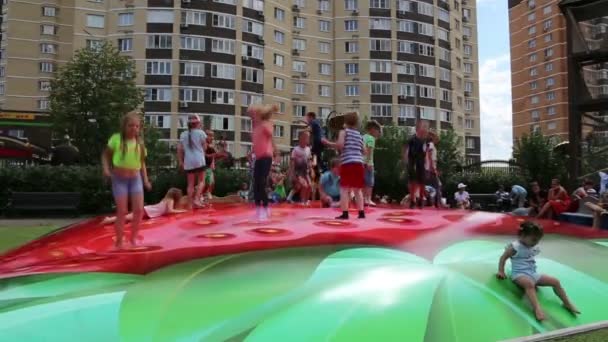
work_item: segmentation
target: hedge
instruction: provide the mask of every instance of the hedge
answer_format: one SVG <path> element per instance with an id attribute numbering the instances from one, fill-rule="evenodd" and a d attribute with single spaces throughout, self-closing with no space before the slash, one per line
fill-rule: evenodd
<path id="1" fill-rule="evenodd" d="M 111 211 L 113 202 L 112 197 L 110 183 L 102 178 L 101 168 L 92 166 L 35 166 L 24 168 L 0 168 L 0 209 L 7 207 L 10 192 L 30 191 L 39 192 L 79 192 L 81 195 L 80 214 L 92 214 L 103 213 Z M 156 174 L 150 174 L 153 187 L 152 191 L 145 193 L 145 203 L 155 203 L 159 201 L 170 187 L 178 187 L 185 191 L 186 187 L 186 179 L 185 175 L 174 170 L 164 170 Z M 216 178 L 216 187 L 214 192 L 217 196 L 221 196 L 238 191 L 242 183 L 248 181 L 247 171 L 232 169 L 217 169 L 215 174 Z"/>

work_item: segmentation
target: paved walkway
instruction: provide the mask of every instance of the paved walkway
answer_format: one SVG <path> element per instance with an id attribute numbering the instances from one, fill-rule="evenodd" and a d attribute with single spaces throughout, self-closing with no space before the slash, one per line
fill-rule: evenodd
<path id="1" fill-rule="evenodd" d="M 13 227 L 29 227 L 50 226 L 63 227 L 74 223 L 86 219 L 86 217 L 79 218 L 37 218 L 15 219 L 8 219 L 0 218 L 0 228 Z"/>

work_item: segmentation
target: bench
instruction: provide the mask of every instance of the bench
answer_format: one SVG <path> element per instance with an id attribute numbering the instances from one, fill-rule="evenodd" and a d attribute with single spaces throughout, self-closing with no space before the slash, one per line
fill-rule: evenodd
<path id="1" fill-rule="evenodd" d="M 596 204 L 599 202 L 598 198 L 592 196 L 588 196 L 580 200 L 577 212 L 566 212 L 561 214 L 558 219 L 562 221 L 568 222 L 580 225 L 589 226 L 593 226 L 593 211 L 584 204 L 587 203 L 592 203 Z M 608 223 L 608 218 L 604 216 L 601 221 L 602 230 L 607 228 L 605 228 Z"/>
<path id="2" fill-rule="evenodd" d="M 40 212 L 59 211 L 68 211 L 77 215 L 80 204 L 80 193 L 72 192 L 13 192 L 9 194 L 8 208 L 7 206 L 8 212 L 21 211 L 36 211 Z"/>

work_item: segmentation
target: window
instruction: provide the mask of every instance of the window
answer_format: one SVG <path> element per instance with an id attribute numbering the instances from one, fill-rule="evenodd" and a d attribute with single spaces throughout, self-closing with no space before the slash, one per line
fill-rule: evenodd
<path id="1" fill-rule="evenodd" d="M 418 75 L 425 77 L 434 78 L 436 77 L 435 70 L 435 66 L 431 65 L 419 64 L 418 67 Z"/>
<path id="2" fill-rule="evenodd" d="M 528 48 L 535 48 L 536 46 L 536 41 L 537 40 L 533 39 L 529 41 L 528 42 Z"/>
<path id="3" fill-rule="evenodd" d="M 306 62 L 302 61 L 292 61 L 292 70 L 298 72 L 305 72 L 306 70 Z"/>
<path id="4" fill-rule="evenodd" d="M 331 112 L 331 108 L 325 107 L 319 107 L 319 111 L 317 112 L 320 114 L 320 118 L 325 121 Z"/>
<path id="5" fill-rule="evenodd" d="M 276 77 L 274 77 L 273 80 L 274 88 L 278 90 L 283 90 L 284 88 L 284 79 Z"/>
<path id="6" fill-rule="evenodd" d="M 180 65 L 180 75 L 189 76 L 197 76 L 201 77 L 204 76 L 205 68 L 205 63 L 195 62 L 181 62 Z"/>
<path id="7" fill-rule="evenodd" d="M 284 64 L 284 56 L 275 53 L 274 56 L 273 61 L 276 66 L 278 66 L 282 67 Z"/>
<path id="8" fill-rule="evenodd" d="M 236 45 L 235 41 L 231 40 L 221 39 L 213 39 L 212 42 L 212 52 L 229 54 L 234 55 L 235 53 L 235 45 Z"/>
<path id="9" fill-rule="evenodd" d="M 347 75 L 354 75 L 359 73 L 359 64 L 357 63 L 346 63 L 345 66 L 345 71 Z"/>
<path id="10" fill-rule="evenodd" d="M 357 53 L 359 50 L 359 43 L 354 41 L 349 41 L 345 42 L 345 52 L 348 53 Z"/>
<path id="11" fill-rule="evenodd" d="M 418 44 L 418 51 L 419 55 L 427 56 L 432 57 L 434 56 L 434 47 L 433 45 L 423 44 Z"/>
<path id="12" fill-rule="evenodd" d="M 400 85 L 399 83 L 399 94 L 400 96 L 413 97 L 415 96 L 415 88 L 414 84 L 405 83 L 401 83 Z"/>
<path id="13" fill-rule="evenodd" d="M 252 120 L 249 118 L 241 118 L 241 132 L 252 132 Z"/>
<path id="14" fill-rule="evenodd" d="M 465 106 L 464 106 L 466 111 L 473 111 L 474 109 L 474 101 L 470 100 L 465 100 Z"/>
<path id="15" fill-rule="evenodd" d="M 385 82 L 372 82 L 371 85 L 371 94 L 374 95 L 391 95 L 392 93 L 391 83 Z"/>
<path id="16" fill-rule="evenodd" d="M 528 28 L 528 34 L 531 35 L 535 34 L 536 32 L 536 27 L 534 26 L 532 26 Z"/>
<path id="17" fill-rule="evenodd" d="M 553 77 L 549 77 L 546 81 L 546 86 L 549 87 L 554 86 L 555 84 L 555 79 Z"/>
<path id="18" fill-rule="evenodd" d="M 370 3 L 370 8 L 387 9 L 391 8 L 390 7 L 390 3 L 389 0 L 371 0 Z"/>
<path id="19" fill-rule="evenodd" d="M 330 30 L 330 22 L 325 20 L 319 20 L 319 30 L 322 32 L 329 32 Z"/>
<path id="20" fill-rule="evenodd" d="M 253 9 L 257 11 L 263 11 L 264 9 L 264 1 L 262 0 L 243 0 L 243 7 L 245 7 Z"/>
<path id="21" fill-rule="evenodd" d="M 212 2 L 221 3 L 232 5 L 236 5 L 236 1 L 238 0 L 212 0 L 214 1 Z"/>
<path id="22" fill-rule="evenodd" d="M 293 47 L 294 49 L 302 51 L 302 50 L 306 50 L 306 40 L 300 39 L 294 39 L 293 42 Z"/>
<path id="23" fill-rule="evenodd" d="M 149 75 L 171 75 L 172 73 L 172 65 L 170 61 L 147 61 L 146 64 L 146 74 Z"/>
<path id="24" fill-rule="evenodd" d="M 297 94 L 305 94 L 305 84 L 301 83 L 294 83 L 294 93 Z"/>
<path id="25" fill-rule="evenodd" d="M 181 88 L 180 90 L 179 88 L 179 100 L 181 101 L 190 102 L 194 102 L 203 103 L 204 101 L 204 90 L 202 89 Z"/>
<path id="26" fill-rule="evenodd" d="M 264 51 L 263 47 L 250 45 L 248 44 L 243 44 L 241 53 L 243 57 L 244 56 L 260 60 L 263 60 L 264 56 L 263 51 L 264 53 Z"/>
<path id="27" fill-rule="evenodd" d="M 416 118 L 416 113 L 415 108 L 414 106 L 406 105 L 401 105 L 400 107 L 399 105 L 399 110 L 398 117 L 401 118 Z"/>
<path id="28" fill-rule="evenodd" d="M 348 31 L 357 31 L 358 29 L 358 21 L 356 20 L 345 20 L 345 30 Z"/>
<path id="29" fill-rule="evenodd" d="M 358 8 L 358 0 L 345 0 L 345 9 L 351 11 L 357 10 Z"/>
<path id="30" fill-rule="evenodd" d="M 170 116 L 166 115 L 145 115 L 144 118 L 145 122 L 148 124 L 158 128 L 170 128 Z"/>
<path id="31" fill-rule="evenodd" d="M 119 13 L 118 16 L 118 26 L 128 26 L 133 25 L 134 19 L 134 14 L 132 13 Z"/>
<path id="32" fill-rule="evenodd" d="M 532 76 L 536 76 L 538 75 L 538 71 L 537 68 L 531 68 L 529 72 L 529 75 Z"/>
<path id="33" fill-rule="evenodd" d="M 449 33 L 448 31 L 443 29 L 437 28 L 437 35 L 438 39 L 445 40 L 443 41 L 449 42 Z M 455 45 L 460 46 L 459 42 Z"/>
<path id="34" fill-rule="evenodd" d="M 450 19 L 449 12 L 443 9 L 438 9 L 438 19 L 445 22 L 449 23 L 450 21 Z M 431 14 L 427 14 L 431 16 L 433 15 Z"/>
<path id="35" fill-rule="evenodd" d="M 216 27 L 226 28 L 231 29 L 235 29 L 235 17 L 231 15 L 226 15 L 214 14 L 213 17 L 213 26 Z"/>
<path id="36" fill-rule="evenodd" d="M 54 64 L 51 62 L 41 62 L 39 68 L 40 71 L 43 72 L 50 73 L 54 72 Z"/>
<path id="37" fill-rule="evenodd" d="M 532 126 L 531 129 L 532 132 L 540 132 L 540 125 L 536 124 Z"/>
<path id="38" fill-rule="evenodd" d="M 43 6 L 42 9 L 42 15 L 46 17 L 55 17 L 56 15 L 57 10 L 55 7 L 51 7 Z"/>
<path id="39" fill-rule="evenodd" d="M 320 85 L 319 88 L 319 96 L 326 97 L 330 97 L 331 95 L 331 87 L 326 85 Z"/>
<path id="40" fill-rule="evenodd" d="M 550 115 L 555 115 L 556 113 L 556 107 L 552 106 L 547 108 L 547 114 Z"/>
<path id="41" fill-rule="evenodd" d="M 263 84 L 264 81 L 263 76 L 263 71 L 258 69 L 250 68 L 243 68 L 244 70 L 244 78 L 243 76 L 244 81 L 256 83 Z"/>
<path id="42" fill-rule="evenodd" d="M 470 63 L 466 63 L 465 61 L 464 66 L 464 72 L 467 73 L 472 73 L 473 71 L 473 65 Z"/>
<path id="43" fill-rule="evenodd" d="M 320 63 L 319 66 L 319 73 L 323 75 L 330 75 L 331 73 L 331 64 L 324 63 Z"/>
<path id="44" fill-rule="evenodd" d="M 534 9 L 535 7 L 535 0 L 528 0 L 528 8 L 530 9 Z"/>
<path id="45" fill-rule="evenodd" d="M 197 37 L 191 36 L 182 36 L 180 39 L 180 49 L 205 51 L 205 40 L 206 39 Z"/>
<path id="46" fill-rule="evenodd" d="M 550 30 L 552 26 L 552 19 L 549 19 L 545 21 L 543 25 L 543 30 L 546 31 Z"/>
<path id="47" fill-rule="evenodd" d="M 467 44 L 463 45 L 463 51 L 466 56 L 471 56 L 472 54 L 472 46 L 470 45 L 465 45 Z"/>
<path id="48" fill-rule="evenodd" d="M 405 63 L 401 64 L 398 64 L 397 67 L 397 73 L 400 74 L 411 75 L 415 75 L 416 73 L 416 64 L 410 63 Z"/>
<path id="49" fill-rule="evenodd" d="M 57 32 L 57 27 L 53 25 L 41 25 L 41 34 L 46 35 L 55 35 Z"/>
<path id="50" fill-rule="evenodd" d="M 551 63 L 547 63 L 545 66 L 545 71 L 550 72 L 553 70 L 553 64 Z"/>
<path id="51" fill-rule="evenodd" d="M 532 90 L 536 90 L 538 86 L 537 83 L 537 81 L 532 81 L 534 82 L 530 82 L 530 89 Z"/>
<path id="52" fill-rule="evenodd" d="M 536 18 L 535 13 L 533 12 L 529 14 L 528 15 L 528 21 L 534 21 Z"/>
<path id="53" fill-rule="evenodd" d="M 547 129 L 550 130 L 555 130 L 557 127 L 557 123 L 555 122 L 549 122 L 547 125 Z"/>
<path id="54" fill-rule="evenodd" d="M 279 43 L 280 44 L 284 44 L 285 36 L 285 35 L 283 32 L 275 30 L 274 33 L 274 38 L 275 42 Z"/>
<path id="55" fill-rule="evenodd" d="M 426 120 L 435 120 L 435 108 L 431 107 L 421 107 L 419 108 L 420 112 L 420 118 Z"/>
<path id="56" fill-rule="evenodd" d="M 451 122 L 452 120 L 452 114 L 450 111 L 444 110 L 440 110 L 440 117 L 441 121 L 447 122 Z"/>
<path id="57" fill-rule="evenodd" d="M 118 39 L 118 47 L 119 51 L 124 52 L 132 51 L 133 45 L 133 39 L 131 38 L 120 38 L 122 39 Z"/>
<path id="58" fill-rule="evenodd" d="M 248 106 L 252 104 L 261 104 L 263 100 L 263 96 L 259 95 L 247 94 L 242 94 L 241 104 L 245 106 Z"/>
<path id="59" fill-rule="evenodd" d="M 319 42 L 319 52 L 322 53 L 330 53 L 331 45 L 330 43 L 326 42 Z"/>
<path id="60" fill-rule="evenodd" d="M 549 49 L 545 49 L 544 54 L 545 57 L 549 57 L 553 56 L 554 52 L 553 48 L 547 48 Z"/>
<path id="61" fill-rule="evenodd" d="M 306 19 L 302 17 L 294 17 L 294 25 L 295 27 L 300 29 L 304 29 L 306 25 Z"/>
<path id="62" fill-rule="evenodd" d="M 147 48 L 160 49 L 168 49 L 172 48 L 172 37 L 169 35 L 151 35 L 153 36 L 148 36 L 147 43 Z"/>
<path id="63" fill-rule="evenodd" d="M 391 51 L 391 40 L 389 39 L 371 39 L 370 42 L 370 50 L 373 51 Z"/>
<path id="64" fill-rule="evenodd" d="M 50 100 L 38 100 L 38 109 L 42 110 L 46 110 L 50 108 Z"/>
<path id="65" fill-rule="evenodd" d="M 398 23 L 398 29 L 399 31 L 404 32 L 415 33 L 415 31 L 416 23 L 412 21 L 406 20 L 399 20 Z"/>
<path id="66" fill-rule="evenodd" d="M 170 102 L 171 100 L 171 89 L 169 88 L 146 88 L 145 91 L 145 101 L 164 102 Z"/>
<path id="67" fill-rule="evenodd" d="M 544 36 L 544 42 L 551 42 L 552 40 L 552 34 L 550 33 Z"/>
<path id="68" fill-rule="evenodd" d="M 330 4 L 329 0 L 319 0 L 319 10 L 324 11 L 329 11 L 330 9 Z"/>
<path id="69" fill-rule="evenodd" d="M 418 13 L 429 16 L 433 16 L 434 14 L 433 5 L 426 3 L 421 2 L 417 2 L 418 8 Z M 440 17 L 441 19 L 441 14 Z"/>
<path id="70" fill-rule="evenodd" d="M 226 90 L 211 90 L 210 93 L 210 102 L 216 104 L 234 104 L 234 91 Z"/>
<path id="71" fill-rule="evenodd" d="M 391 73 L 391 62 L 389 61 L 371 61 L 370 64 L 370 72 L 377 73 Z"/>
<path id="72" fill-rule="evenodd" d="M 465 86 L 464 88 L 466 92 L 473 92 L 473 83 L 471 82 L 465 82 Z"/>
<path id="73" fill-rule="evenodd" d="M 345 90 L 346 97 L 347 96 L 359 96 L 359 85 L 346 85 Z"/>
<path id="74" fill-rule="evenodd" d="M 533 55 L 532 53 L 529 57 L 529 62 L 533 63 L 534 62 L 537 60 L 537 55 L 535 52 Z"/>
<path id="75" fill-rule="evenodd" d="M 465 26 L 463 28 L 463 36 L 470 38 L 472 35 L 472 31 L 471 27 Z"/>
<path id="76" fill-rule="evenodd" d="M 86 20 L 87 18 L 87 27 L 96 28 L 104 28 L 105 21 L 105 17 L 102 15 L 92 15 L 88 14 Z"/>
<path id="77" fill-rule="evenodd" d="M 371 18 L 370 21 L 370 29 L 377 30 L 391 30 L 391 19 L 377 18 Z"/>
<path id="78" fill-rule="evenodd" d="M 294 4 L 301 8 L 304 8 L 305 6 L 306 0 L 294 0 Z"/>
<path id="79" fill-rule="evenodd" d="M 211 129 L 213 130 L 224 131 L 234 131 L 234 117 L 213 115 L 211 118 Z M 231 149 L 231 145 L 229 142 L 227 145 L 227 150 L 232 153 Z"/>
<path id="80" fill-rule="evenodd" d="M 403 12 L 410 12 L 411 10 L 411 1 L 409 0 L 398 0 L 398 11 Z"/>
<path id="81" fill-rule="evenodd" d="M 551 92 L 546 93 L 546 99 L 549 101 L 555 100 L 556 96 L 554 91 L 549 91 Z"/>
<path id="82" fill-rule="evenodd" d="M 50 54 L 54 54 L 57 52 L 56 49 L 56 45 L 48 43 L 44 43 L 40 44 L 40 49 L 41 53 Z"/>
<path id="83" fill-rule="evenodd" d="M 8 135 L 12 137 L 23 139 L 27 136 L 25 136 L 25 131 L 21 129 L 11 129 L 9 130 L 8 131 Z M 2 85 L 2 89 L 1 93 L 4 94 L 4 91 L 3 86 L 5 85 Z"/>
<path id="84" fill-rule="evenodd" d="M 293 111 L 295 116 L 301 117 L 305 116 L 307 112 L 306 110 L 306 106 L 300 105 L 296 105 L 293 107 L 294 109 Z"/>
<path id="85" fill-rule="evenodd" d="M 49 80 L 43 80 L 39 81 L 39 90 L 42 91 L 50 91 L 51 89 L 51 81 Z"/>
<path id="86" fill-rule="evenodd" d="M 451 91 L 445 89 L 441 89 L 441 101 L 448 102 L 452 102 L 451 95 Z"/>
<path id="87" fill-rule="evenodd" d="M 213 78 L 229 79 L 234 80 L 235 78 L 235 65 L 227 64 L 211 64 L 211 74 Z"/>
<path id="88" fill-rule="evenodd" d="M 472 138 L 466 138 L 466 148 L 469 149 L 475 149 L 475 140 Z"/>
<path id="89" fill-rule="evenodd" d="M 439 56 L 440 59 L 449 62 L 450 60 L 450 51 L 447 49 L 442 48 L 438 48 Z M 458 63 L 459 68 L 460 67 L 460 63 Z"/>
<path id="90" fill-rule="evenodd" d="M 465 128 L 468 129 L 474 129 L 474 120 L 470 119 L 465 119 Z"/>
<path id="91" fill-rule="evenodd" d="M 540 111 L 538 110 L 535 110 L 531 111 L 531 118 L 534 120 L 538 120 L 540 117 Z"/>
<path id="92" fill-rule="evenodd" d="M 543 14 L 546 15 L 551 13 L 552 12 L 552 8 L 550 4 L 549 6 L 544 7 L 543 10 Z"/>
<path id="93" fill-rule="evenodd" d="M 92 39 L 88 39 L 87 38 L 86 43 L 87 48 L 95 50 L 99 48 L 100 48 L 103 43 L 103 41 L 101 40 Z"/>
<path id="94" fill-rule="evenodd" d="M 285 19 L 285 12 L 283 9 L 277 8 L 275 6 L 274 11 L 274 16 L 276 20 L 280 21 L 284 21 Z"/>
<path id="95" fill-rule="evenodd" d="M 256 22 L 248 20 L 244 20 L 243 23 L 243 30 L 246 32 L 254 34 L 261 36 L 263 36 L 264 32 L 264 28 L 263 24 Z"/>
<path id="96" fill-rule="evenodd" d="M 285 127 L 280 125 L 274 125 L 273 130 L 273 136 L 277 138 L 279 138 L 284 137 L 285 133 Z"/>
<path id="97" fill-rule="evenodd" d="M 420 85 L 416 88 L 418 88 L 418 92 L 420 97 L 422 98 L 435 99 L 435 87 L 431 86 L 424 86 Z"/>
<path id="98" fill-rule="evenodd" d="M 539 102 L 539 98 L 538 96 L 534 96 L 532 97 L 531 98 L 531 104 L 538 104 Z"/>
<path id="99" fill-rule="evenodd" d="M 451 82 L 451 72 L 449 69 L 441 68 L 440 69 L 440 80 L 448 82 Z"/>
<path id="100" fill-rule="evenodd" d="M 371 116 L 374 117 L 392 117 L 392 105 L 388 104 L 383 104 L 381 105 L 371 105 Z"/>
<path id="101" fill-rule="evenodd" d="M 402 53 L 406 53 L 413 54 L 416 52 L 416 43 L 408 41 L 398 41 L 398 52 Z"/>
<path id="102" fill-rule="evenodd" d="M 174 21 L 174 14 L 173 10 L 148 10 L 147 13 L 147 23 L 173 23 Z"/>

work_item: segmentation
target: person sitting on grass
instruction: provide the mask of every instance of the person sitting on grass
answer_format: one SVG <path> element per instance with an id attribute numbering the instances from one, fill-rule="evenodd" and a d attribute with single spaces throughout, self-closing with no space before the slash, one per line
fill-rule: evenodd
<path id="1" fill-rule="evenodd" d="M 319 190 L 321 201 L 323 207 L 338 207 L 340 200 L 340 178 L 339 174 L 340 170 L 340 160 L 336 158 L 331 160 L 330 165 L 330 170 L 327 171 L 321 176 L 319 184 Z"/>
<path id="2" fill-rule="evenodd" d="M 189 204 L 188 201 L 183 201 L 184 197 L 181 189 L 174 188 L 170 188 L 162 200 L 156 204 L 144 206 L 144 218 L 150 218 L 148 219 L 156 218 L 161 216 L 186 212 Z M 105 217 L 101 224 L 113 224 L 116 220 L 115 216 Z M 133 220 L 133 213 L 129 213 L 124 217 L 126 222 Z"/>
<path id="3" fill-rule="evenodd" d="M 512 281 L 524 290 L 527 297 L 531 303 L 537 320 L 541 321 L 545 319 L 545 315 L 539 303 L 536 292 L 536 287 L 541 286 L 545 286 L 552 287 L 554 292 L 562 301 L 565 308 L 574 314 L 581 313 L 572 303 L 567 296 L 565 291 L 558 279 L 537 272 L 535 257 L 541 252 L 538 245 L 543 236 L 543 228 L 538 224 L 528 221 L 521 223 L 518 234 L 518 239 L 507 246 L 499 261 L 497 277 L 500 279 L 506 279 L 505 266 L 507 260 L 511 258 L 511 277 Z"/>
<path id="4" fill-rule="evenodd" d="M 462 183 L 461 183 L 459 184 L 458 185 L 458 190 L 455 194 L 455 198 L 456 206 L 459 209 L 471 209 L 471 202 L 469 193 L 466 190 L 466 185 Z"/>

